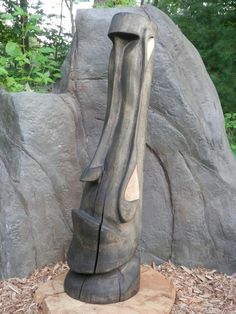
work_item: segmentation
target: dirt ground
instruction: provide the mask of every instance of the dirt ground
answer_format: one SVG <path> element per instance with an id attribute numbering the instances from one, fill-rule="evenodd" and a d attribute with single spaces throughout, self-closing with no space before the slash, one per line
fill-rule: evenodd
<path id="1" fill-rule="evenodd" d="M 175 284 L 177 291 L 176 301 L 171 314 L 179 314 L 183 313 L 190 314 L 194 313 L 215 314 L 236 314 L 236 274 L 229 276 L 221 274 L 214 270 L 210 270 L 202 268 L 196 268 L 192 269 L 182 266 L 176 266 L 169 262 L 158 266 L 154 264 L 150 266 L 161 273 Z M 14 278 L 4 281 L 0 281 L 0 314 L 13 314 L 17 313 L 24 314 L 32 314 L 39 313 L 39 309 L 33 299 L 34 293 L 40 284 L 49 280 L 68 269 L 67 265 L 61 262 L 51 266 L 46 266 L 33 272 L 29 277 L 21 279 Z"/>

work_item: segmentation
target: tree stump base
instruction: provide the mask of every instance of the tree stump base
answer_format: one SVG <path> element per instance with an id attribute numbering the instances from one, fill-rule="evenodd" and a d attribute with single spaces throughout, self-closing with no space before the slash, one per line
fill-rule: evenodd
<path id="1" fill-rule="evenodd" d="M 35 293 L 35 300 L 37 304 L 39 304 L 43 314 L 61 314 L 65 313 L 70 314 L 80 313 L 87 314 L 99 313 L 104 314 L 108 314 L 113 313 L 120 314 L 124 313 L 129 314 L 145 313 L 154 314 L 169 314 L 175 301 L 176 291 L 174 285 L 162 275 L 158 272 L 150 268 L 142 266 L 141 271 L 140 291 L 133 297 L 126 301 L 107 305 L 89 304 L 71 298 L 65 293 L 63 285 L 66 274 L 66 272 L 58 276 L 52 280 L 41 285 Z"/>

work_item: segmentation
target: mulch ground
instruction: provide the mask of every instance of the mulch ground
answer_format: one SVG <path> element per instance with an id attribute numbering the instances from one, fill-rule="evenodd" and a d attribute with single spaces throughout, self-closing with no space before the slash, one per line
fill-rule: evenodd
<path id="1" fill-rule="evenodd" d="M 197 313 L 208 314 L 236 314 L 236 274 L 230 276 L 216 272 L 218 271 L 201 268 L 190 269 L 183 266 L 176 266 L 169 262 L 158 266 L 154 264 L 151 267 L 163 274 L 166 278 L 173 281 L 177 290 L 176 302 L 172 310 L 171 314 L 178 314 L 182 313 L 187 314 Z M 21 279 L 17 278 L 13 278 L 5 281 L 0 281 L 0 314 L 13 314 L 17 313 L 24 314 L 29 314 L 39 313 L 39 309 L 35 303 L 33 297 L 35 291 L 41 283 L 48 281 L 68 269 L 67 265 L 63 263 L 57 263 L 56 265 L 44 267 L 33 272 L 29 277 Z"/>

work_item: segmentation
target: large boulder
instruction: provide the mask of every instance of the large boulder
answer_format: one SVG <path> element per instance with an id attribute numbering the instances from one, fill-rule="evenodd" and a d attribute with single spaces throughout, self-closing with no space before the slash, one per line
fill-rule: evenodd
<path id="1" fill-rule="evenodd" d="M 63 259 L 71 238 L 71 209 L 77 207 L 80 200 L 82 186 L 79 180 L 81 172 L 81 162 L 86 159 L 86 153 L 83 149 L 83 132 L 80 128 L 81 122 L 77 102 L 69 95 L 62 95 L 28 93 L 10 94 L 2 92 L 0 96 L 0 237 L 0 279 L 15 276 L 24 276 L 37 267 Z"/>
<path id="2" fill-rule="evenodd" d="M 144 262 L 153 261 L 159 262 L 170 259 L 174 262 L 191 266 L 200 265 L 219 269 L 230 273 L 236 271 L 236 162 L 230 150 L 224 128 L 223 116 L 217 93 L 206 71 L 198 52 L 169 18 L 159 10 L 150 6 L 139 8 L 95 9 L 78 11 L 76 21 L 77 29 L 70 52 L 62 68 L 63 79 L 57 86 L 56 94 L 41 94 L 31 93 L 9 94 L 4 92 L 0 94 L 0 271 L 0 277 L 24 276 L 36 267 L 59 260 L 64 257 L 71 238 L 71 209 L 79 207 L 82 188 L 79 178 L 82 171 L 93 155 L 101 133 L 106 109 L 107 75 L 108 57 L 112 46 L 107 34 L 110 22 L 114 14 L 121 11 L 133 12 L 147 16 L 158 25 L 156 53 L 148 126 L 144 181 L 143 220 L 143 233 L 140 245 L 141 256 Z"/>
<path id="3" fill-rule="evenodd" d="M 108 58 L 112 44 L 107 36 L 109 25 L 114 14 L 123 11 L 138 13 L 148 17 L 156 23 L 159 29 L 156 40 L 156 52 L 148 124 L 146 158 L 145 164 L 143 212 L 143 232 L 140 247 L 144 262 L 154 260 L 158 262 L 170 259 L 176 263 L 192 266 L 200 265 L 228 272 L 236 272 L 236 161 L 232 153 L 225 133 L 223 113 L 216 90 L 195 47 L 190 43 L 175 24 L 161 11 L 151 6 L 140 8 L 125 8 L 81 10 L 77 12 L 76 23 L 77 30 L 70 53 L 63 66 L 64 75 L 58 88 L 62 92 L 71 92 L 77 98 L 83 118 L 85 134 L 88 139 L 86 150 L 91 158 L 96 147 L 102 128 L 106 105 L 107 74 Z"/>

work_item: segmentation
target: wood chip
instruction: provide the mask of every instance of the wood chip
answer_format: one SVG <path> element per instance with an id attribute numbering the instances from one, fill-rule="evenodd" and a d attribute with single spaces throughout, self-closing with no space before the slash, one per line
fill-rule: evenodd
<path id="1" fill-rule="evenodd" d="M 181 266 L 181 267 L 186 273 L 191 274 L 192 274 L 192 271 L 186 267 L 185 266 Z"/>
<path id="2" fill-rule="evenodd" d="M 155 262 L 152 262 L 152 267 L 155 271 L 156 270 L 156 266 Z"/>
<path id="3" fill-rule="evenodd" d="M 196 276 L 203 282 L 207 281 L 205 280 L 207 279 L 203 276 L 198 274 Z"/>
<path id="4" fill-rule="evenodd" d="M 158 266 L 153 262 L 150 267 L 161 273 L 175 284 L 177 292 L 176 301 L 172 310 L 171 314 L 229 314 L 236 313 L 236 273 L 231 276 L 219 273 L 215 270 L 210 270 L 202 268 L 198 268 L 190 269 L 185 266 L 175 266 L 170 261 Z M 67 264 L 61 262 L 51 266 L 46 266 L 40 269 L 35 270 L 28 278 L 14 278 L 4 281 L 0 281 L 0 314 L 11 314 L 15 313 L 26 314 L 36 314 L 40 313 L 39 305 L 35 304 L 33 297 L 35 291 L 39 286 L 42 283 L 52 279 L 57 275 L 64 272 L 68 268 Z"/>
<path id="5" fill-rule="evenodd" d="M 35 303 L 33 298 L 35 290 L 39 287 L 40 284 L 49 280 L 68 269 L 68 266 L 62 262 L 52 266 L 46 266 L 40 269 L 35 270 L 29 277 L 25 278 L 12 278 L 5 281 L 0 281 L 0 314 L 12 314 L 16 313 L 25 314 L 39 314 L 39 306 Z"/>
<path id="6" fill-rule="evenodd" d="M 20 290 L 11 284 L 10 283 L 6 286 L 8 286 L 9 289 L 10 287 L 10 289 L 18 294 L 22 293 L 21 292 Z"/>

